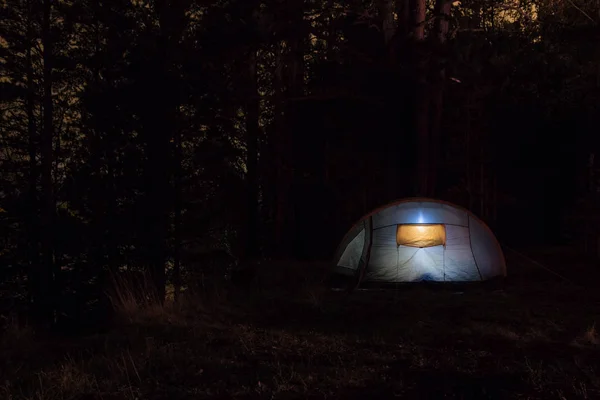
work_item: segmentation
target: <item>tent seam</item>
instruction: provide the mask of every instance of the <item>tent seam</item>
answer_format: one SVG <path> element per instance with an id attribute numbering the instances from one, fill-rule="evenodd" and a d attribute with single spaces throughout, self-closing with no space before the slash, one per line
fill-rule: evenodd
<path id="1" fill-rule="evenodd" d="M 365 262 L 361 272 L 360 272 L 358 281 L 356 285 L 357 289 L 360 285 L 364 277 L 366 269 L 368 266 L 370 261 L 371 251 L 373 239 L 373 229 L 372 216 L 368 217 L 369 238 L 369 242 L 367 248 L 367 253 L 365 258 Z"/>
<path id="2" fill-rule="evenodd" d="M 470 222 L 470 215 L 467 216 L 468 220 L 468 227 L 467 225 L 469 232 L 469 245 L 473 259 L 479 275 L 480 276 L 480 280 L 483 281 L 483 278 L 479 267 L 473 250 L 472 245 L 471 235 Z"/>

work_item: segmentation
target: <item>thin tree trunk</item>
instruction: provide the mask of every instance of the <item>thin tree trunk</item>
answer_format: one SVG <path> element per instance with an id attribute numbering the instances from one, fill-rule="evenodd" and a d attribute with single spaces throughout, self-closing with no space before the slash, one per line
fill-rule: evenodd
<path id="1" fill-rule="evenodd" d="M 395 33 L 396 29 L 394 18 L 394 4 L 393 0 L 378 0 L 379 15 L 382 21 L 382 30 L 384 37 L 384 42 L 387 47 L 389 45 Z"/>
<path id="2" fill-rule="evenodd" d="M 275 234 L 276 246 L 280 255 L 287 255 L 291 253 L 295 237 L 295 210 L 298 199 L 293 195 L 294 168 L 295 168 L 293 147 L 294 131 L 294 106 L 287 100 L 285 111 L 285 116 L 282 120 L 277 133 L 278 138 L 277 159 L 277 205 Z M 288 42 L 289 46 L 287 76 L 288 80 L 287 93 L 287 98 L 299 97 L 303 94 L 304 66 L 303 60 L 304 54 L 303 42 L 304 38 L 304 30 L 303 1 L 293 0 L 294 10 L 289 11 L 294 14 L 294 26 L 296 30 Z M 276 73 L 276 89 L 282 88 L 280 71 Z"/>
<path id="3" fill-rule="evenodd" d="M 259 144 L 260 153 L 259 166 L 260 173 L 259 184 L 261 191 L 261 208 L 260 206 L 263 233 L 264 247 L 263 249 L 271 255 L 272 250 L 276 248 L 275 232 L 277 224 L 277 205 L 278 181 L 277 177 L 278 173 L 279 157 L 278 152 L 279 146 L 278 142 L 280 130 L 282 123 L 281 112 L 282 112 L 280 63 L 280 46 L 277 42 L 274 46 L 275 58 L 272 73 L 272 83 L 274 92 L 271 104 L 273 108 L 273 122 L 264 132 L 265 136 L 265 140 L 262 145 Z"/>
<path id="4" fill-rule="evenodd" d="M 185 13 L 188 2 L 184 0 L 156 0 L 155 5 L 160 25 L 160 31 L 157 44 L 159 60 L 158 71 L 162 79 L 157 81 L 157 96 L 154 110 L 156 115 L 152 115 L 149 119 L 153 124 L 150 128 L 148 167 L 149 176 L 147 177 L 149 185 L 147 211 L 152 221 L 149 241 L 150 247 L 149 251 L 150 257 L 148 265 L 152 278 L 158 301 L 163 303 L 165 299 L 166 281 L 167 241 L 169 232 L 169 215 L 173 202 L 166 197 L 173 192 L 170 186 L 170 179 L 172 175 L 171 147 L 170 142 L 177 140 L 180 128 L 176 126 L 179 101 L 176 76 L 173 59 L 185 24 Z"/>
<path id="5" fill-rule="evenodd" d="M 295 124 L 299 117 L 297 106 L 289 101 L 287 102 L 285 132 L 285 154 L 288 161 L 288 165 L 286 169 L 286 182 L 287 190 L 291 195 L 288 202 L 287 211 L 285 215 L 286 223 L 284 248 L 288 255 L 294 253 L 294 247 L 297 243 L 297 237 L 303 233 L 298 231 L 298 225 L 296 219 L 296 214 L 298 209 L 305 206 L 300 195 L 296 190 L 298 186 L 295 181 L 296 177 L 297 158 L 300 154 L 294 152 L 297 129 Z M 288 98 L 295 98 L 303 96 L 304 92 L 304 57 L 305 53 L 304 42 L 305 37 L 303 0 L 295 0 L 293 15 L 294 15 L 294 25 L 296 29 L 290 42 L 290 59 L 288 73 Z"/>
<path id="6" fill-rule="evenodd" d="M 286 159 L 286 134 L 284 118 L 283 77 L 283 68 L 284 64 L 283 57 L 284 47 L 282 43 L 278 43 L 274 81 L 274 89 L 275 93 L 274 100 L 275 104 L 274 121 L 275 130 L 273 139 L 275 143 L 275 168 L 276 172 L 275 181 L 275 189 L 274 236 L 273 242 L 278 252 L 282 252 L 284 240 L 286 217 L 286 208 L 288 199 L 287 164 L 290 160 Z"/>
<path id="7" fill-rule="evenodd" d="M 425 16 L 426 18 L 426 4 L 425 0 L 414 0 L 412 8 L 412 27 L 413 49 L 413 62 L 416 81 L 415 106 L 415 131 L 417 138 L 417 196 L 428 196 L 430 192 L 429 177 L 430 151 L 429 124 L 429 107 L 429 88 L 427 80 L 427 64 L 423 55 Z"/>
<path id="8" fill-rule="evenodd" d="M 498 215 L 498 179 L 496 174 L 494 174 L 493 181 L 493 188 L 492 209 L 492 213 L 491 217 L 492 225 L 493 228 L 496 228 L 497 219 Z"/>
<path id="9" fill-rule="evenodd" d="M 57 199 L 53 189 L 52 203 L 51 207 L 53 217 L 52 221 L 53 233 L 51 237 L 52 243 L 52 251 L 54 256 L 53 261 L 54 272 L 53 281 L 53 285 L 56 302 L 56 306 L 55 313 L 58 315 L 60 311 L 61 305 L 60 293 L 63 287 L 62 276 L 60 272 L 63 264 L 62 251 L 60 237 L 54 233 L 55 229 L 56 229 L 54 220 L 57 218 Z M 53 177 L 59 177 L 59 155 L 61 152 L 61 128 L 62 124 L 55 127 L 53 125 L 53 144 L 52 148 L 53 162 Z"/>
<path id="10" fill-rule="evenodd" d="M 366 214 L 368 211 L 368 199 L 367 201 L 368 195 L 368 185 L 364 185 L 362 193 L 361 200 L 362 204 L 361 215 L 366 215 Z"/>
<path id="11" fill-rule="evenodd" d="M 466 152 L 465 156 L 466 164 L 466 182 L 468 198 L 468 209 L 472 211 L 474 206 L 473 180 L 472 163 L 472 152 L 471 154 L 472 146 L 471 119 L 471 97 L 469 94 L 467 98 L 466 113 L 466 119 L 465 117 L 466 125 L 465 133 L 466 135 Z"/>
<path id="12" fill-rule="evenodd" d="M 178 302 L 181 289 L 181 250 L 182 242 L 181 233 L 182 211 L 182 134 L 181 130 L 177 130 L 174 135 L 174 195 L 175 199 L 174 206 L 174 241 L 173 264 L 173 275 L 174 301 Z"/>
<path id="13" fill-rule="evenodd" d="M 485 173 L 484 165 L 484 161 L 483 154 L 484 156 L 483 147 L 483 142 L 480 137 L 479 159 L 479 192 L 480 200 L 479 198 L 480 217 L 485 220 L 487 216 L 485 212 L 485 184 L 484 177 L 485 179 L 484 171 Z"/>
<path id="14" fill-rule="evenodd" d="M 102 175 L 102 131 L 101 124 L 102 118 L 98 114 L 101 108 L 96 104 L 96 108 L 90 116 L 90 123 L 93 128 L 89 130 L 90 139 L 89 148 L 91 173 L 92 175 L 90 183 L 93 196 L 92 200 L 93 214 L 92 226 L 95 248 L 93 254 L 93 260 L 99 268 L 104 268 L 105 250 L 105 205 L 107 201 L 111 201 L 104 189 Z M 99 60 L 100 54 L 100 41 L 99 22 L 95 26 L 95 56 L 92 72 L 92 78 L 91 89 L 96 96 L 100 91 L 100 64 Z M 98 7 L 93 10 L 98 12 Z"/>
<path id="15" fill-rule="evenodd" d="M 147 191 L 146 208 L 148 228 L 148 270 L 159 302 L 163 302 L 165 298 L 165 290 L 166 278 L 165 269 L 167 252 L 166 248 L 168 216 L 168 203 L 165 197 L 168 192 L 168 155 L 165 150 L 169 148 L 169 141 L 168 136 L 169 128 L 166 122 L 166 117 L 157 115 L 157 120 L 150 134 L 155 137 L 150 139 L 148 155 L 147 183 L 148 187 Z M 158 85 L 163 88 L 162 95 L 166 93 L 166 85 Z"/>
<path id="16" fill-rule="evenodd" d="M 474 29 L 475 30 L 480 29 L 481 25 L 481 3 L 477 2 L 476 1 L 473 5 L 473 16 L 471 20 L 471 24 L 470 29 Z"/>
<path id="17" fill-rule="evenodd" d="M 410 0 L 396 0 L 396 6 L 395 10 L 397 17 L 397 28 L 398 32 L 405 36 L 410 32 Z"/>
<path id="18" fill-rule="evenodd" d="M 28 210 L 29 268 L 28 276 L 29 288 L 29 302 L 33 302 L 35 297 L 39 290 L 38 286 L 40 281 L 39 276 L 39 241 L 38 218 L 37 186 L 38 170 L 36 158 L 37 156 L 37 140 L 36 123 L 34 110 L 35 106 L 35 94 L 33 69 L 32 50 L 34 38 L 32 4 L 28 1 L 27 30 L 26 69 L 27 91 L 26 109 L 28 124 L 28 148 L 29 164 L 28 179 L 29 177 Z"/>
<path id="19" fill-rule="evenodd" d="M 174 218 L 173 223 L 174 245 L 173 252 L 173 273 L 172 278 L 173 282 L 173 298 L 174 302 L 179 302 L 180 298 L 182 282 L 181 275 L 181 262 L 182 240 L 182 220 L 183 198 L 183 186 L 182 182 L 183 178 L 183 131 L 177 128 L 174 133 L 174 168 L 173 172 L 174 194 Z"/>
<path id="20" fill-rule="evenodd" d="M 445 55 L 444 46 L 446 42 L 448 30 L 450 10 L 451 3 L 447 0 L 437 0 L 436 6 L 435 37 L 434 46 L 438 55 L 433 78 L 433 83 L 431 97 L 430 152 L 431 156 L 430 161 L 428 179 L 428 196 L 436 196 L 437 178 L 440 164 L 441 132 L 443 109 L 443 102 L 446 76 L 445 63 L 444 59 Z"/>
<path id="21" fill-rule="evenodd" d="M 326 58 L 329 62 L 333 61 L 334 57 L 334 50 L 336 43 L 336 32 L 334 24 L 334 14 L 333 12 L 334 0 L 327 0 L 327 10 L 329 14 L 327 29 L 326 50 Z"/>
<path id="22" fill-rule="evenodd" d="M 425 38 L 425 32 L 426 10 L 426 0 L 412 0 L 412 33 L 414 40 L 419 41 L 423 41 Z"/>
<path id="23" fill-rule="evenodd" d="M 91 111 L 88 117 L 89 127 L 87 134 L 90 169 L 89 186 L 91 198 L 90 203 L 92 214 L 90 225 L 92 245 L 90 253 L 90 260 L 93 267 L 98 269 L 102 286 L 108 287 L 118 271 L 115 267 L 116 239 L 117 232 L 110 227 L 115 216 L 107 211 L 116 200 L 109 183 L 113 181 L 111 170 L 112 166 L 108 156 L 110 151 L 108 143 L 106 125 L 102 122 L 106 119 L 102 114 L 103 105 L 97 103 L 97 100 L 92 100 Z M 100 60 L 102 47 L 102 26 L 100 21 L 96 21 L 93 26 L 94 32 L 94 54 L 92 61 L 91 80 L 88 87 L 91 92 L 91 99 L 99 99 L 102 92 L 101 64 Z M 106 311 L 112 307 L 107 293 L 101 293 L 99 306 Z M 92 12 L 96 15 L 100 15 L 100 5 L 95 3 Z M 103 167 L 102 163 L 103 157 L 108 170 L 107 176 L 103 177 L 102 171 Z"/>
<path id="24" fill-rule="evenodd" d="M 54 128 L 53 124 L 52 73 L 52 64 L 53 51 L 51 33 L 51 0 L 44 0 L 43 7 L 42 39 L 43 45 L 43 128 L 41 140 L 41 172 L 43 201 L 41 213 L 41 225 L 42 265 L 43 273 L 41 274 L 40 291 L 38 298 L 38 308 L 40 321 L 46 329 L 54 323 L 54 316 L 57 300 L 54 284 L 57 276 L 54 263 L 53 243 L 55 208 L 52 177 Z"/>
<path id="25" fill-rule="evenodd" d="M 147 238 L 148 253 L 147 266 L 155 291 L 157 301 L 161 302 L 165 301 L 167 246 L 170 202 L 167 198 L 169 191 L 170 170 L 169 155 L 171 147 L 170 141 L 173 137 L 175 120 L 174 116 L 176 107 L 175 98 L 176 94 L 171 69 L 171 54 L 178 37 L 173 13 L 177 11 L 170 1 L 162 0 L 155 3 L 160 25 L 160 31 L 157 43 L 157 74 L 162 77 L 156 81 L 156 97 L 147 117 L 148 152 L 146 174 L 146 209 L 148 225 Z"/>
<path id="26" fill-rule="evenodd" d="M 247 229 L 246 256 L 250 261 L 258 255 L 258 197 L 259 193 L 258 170 L 258 151 L 259 129 L 259 115 L 260 111 L 259 98 L 257 87 L 257 57 L 256 50 L 251 49 L 248 60 L 248 93 L 246 109 L 247 156 L 246 162 L 247 170 Z"/>
<path id="27" fill-rule="evenodd" d="M 409 35 L 411 31 L 411 0 L 396 0 L 393 12 L 396 14 L 395 29 L 394 33 L 388 45 L 388 58 L 391 64 L 394 65 L 398 62 L 398 55 L 404 55 L 406 52 L 406 44 L 408 43 Z"/>

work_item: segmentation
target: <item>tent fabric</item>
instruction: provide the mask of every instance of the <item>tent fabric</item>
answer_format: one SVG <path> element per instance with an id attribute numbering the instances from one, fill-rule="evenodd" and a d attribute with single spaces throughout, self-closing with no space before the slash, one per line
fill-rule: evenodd
<path id="1" fill-rule="evenodd" d="M 444 203 L 440 203 L 429 201 L 422 201 L 415 203 L 398 203 L 381 209 L 373 214 L 373 228 L 375 229 L 392 224 L 450 224 L 455 225 L 468 226 L 468 214 L 463 211 Z"/>
<path id="2" fill-rule="evenodd" d="M 342 275 L 353 276 L 366 264 L 366 259 L 369 245 L 371 242 L 371 218 L 365 218 L 353 227 L 345 236 L 344 241 L 348 245 L 339 247 L 336 256 L 337 262 L 335 272 Z"/>
<path id="3" fill-rule="evenodd" d="M 398 263 L 398 272 L 397 281 L 403 282 L 420 281 L 444 281 L 444 256 L 443 245 L 424 248 L 417 248 L 405 246 L 399 246 L 398 249 L 399 258 Z"/>
<path id="4" fill-rule="evenodd" d="M 506 265 L 502 251 L 494 235 L 485 223 L 466 210 L 452 204 L 430 199 L 407 199 L 390 204 L 374 211 L 359 221 L 344 238 L 338 249 L 336 256 L 334 272 L 361 278 L 361 282 L 380 282 L 385 283 L 427 281 L 458 282 L 478 281 L 506 275 Z"/>
<path id="5" fill-rule="evenodd" d="M 350 242 L 341 256 L 338 266 L 345 267 L 349 269 L 353 269 L 352 266 L 358 266 L 362 255 L 365 239 L 365 231 L 363 228 L 358 235 Z"/>
<path id="6" fill-rule="evenodd" d="M 390 226 L 373 230 L 373 235 L 371 251 L 363 280 L 368 281 L 381 282 L 396 281 L 398 273 L 398 249 L 396 243 L 396 226 Z"/>
<path id="7" fill-rule="evenodd" d="M 470 220 L 470 233 L 471 247 L 479 270 L 483 279 L 490 279 L 494 277 L 498 274 L 498 260 L 502 259 L 505 273 L 504 256 L 496 239 L 491 233 L 488 228 L 475 217 L 471 215 Z"/>
<path id="8" fill-rule="evenodd" d="M 449 225 L 447 228 L 447 243 L 445 252 L 446 280 L 453 281 L 471 281 L 480 280 L 481 278 L 473 253 L 471 249 L 469 227 L 453 226 Z"/>

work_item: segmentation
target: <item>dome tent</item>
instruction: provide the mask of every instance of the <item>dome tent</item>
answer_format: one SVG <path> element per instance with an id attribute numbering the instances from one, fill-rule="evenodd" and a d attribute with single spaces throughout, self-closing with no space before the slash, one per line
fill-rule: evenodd
<path id="1" fill-rule="evenodd" d="M 465 282 L 482 281 L 506 276 L 506 263 L 500 246 L 494 235 L 484 222 L 468 211 L 453 204 L 437 200 L 421 198 L 415 198 L 397 201 L 375 210 L 364 217 L 350 229 L 339 246 L 335 256 L 334 274 L 357 279 L 360 285 L 371 283 L 393 283 L 426 281 L 449 282 Z"/>

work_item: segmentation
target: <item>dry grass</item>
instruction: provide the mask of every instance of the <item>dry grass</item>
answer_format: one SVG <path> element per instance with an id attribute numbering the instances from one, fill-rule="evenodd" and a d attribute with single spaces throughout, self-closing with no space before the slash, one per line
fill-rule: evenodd
<path id="1" fill-rule="evenodd" d="M 576 345 L 585 347 L 586 346 L 600 346 L 600 337 L 594 323 L 593 325 L 584 331 L 580 336 L 575 339 L 573 343 Z"/>
<path id="2" fill-rule="evenodd" d="M 454 398 L 591 399 L 600 397 L 600 349 L 594 320 L 600 313 L 599 297 L 565 285 L 548 283 L 510 286 L 504 291 L 470 291 L 462 294 L 418 288 L 400 291 L 343 293 L 326 291 L 320 283 L 321 272 L 311 275 L 306 272 L 319 269 L 313 265 L 275 263 L 264 270 L 254 287 L 236 290 L 222 290 L 210 296 L 184 297 L 179 305 L 154 303 L 123 284 L 112 297 L 121 322 L 108 334 L 88 336 L 66 342 L 56 339 L 40 342 L 16 325 L 1 341 L 0 398 L 13 400 L 104 399 L 199 399 L 212 397 L 233 398 L 364 398 L 400 396 L 407 398 Z"/>

